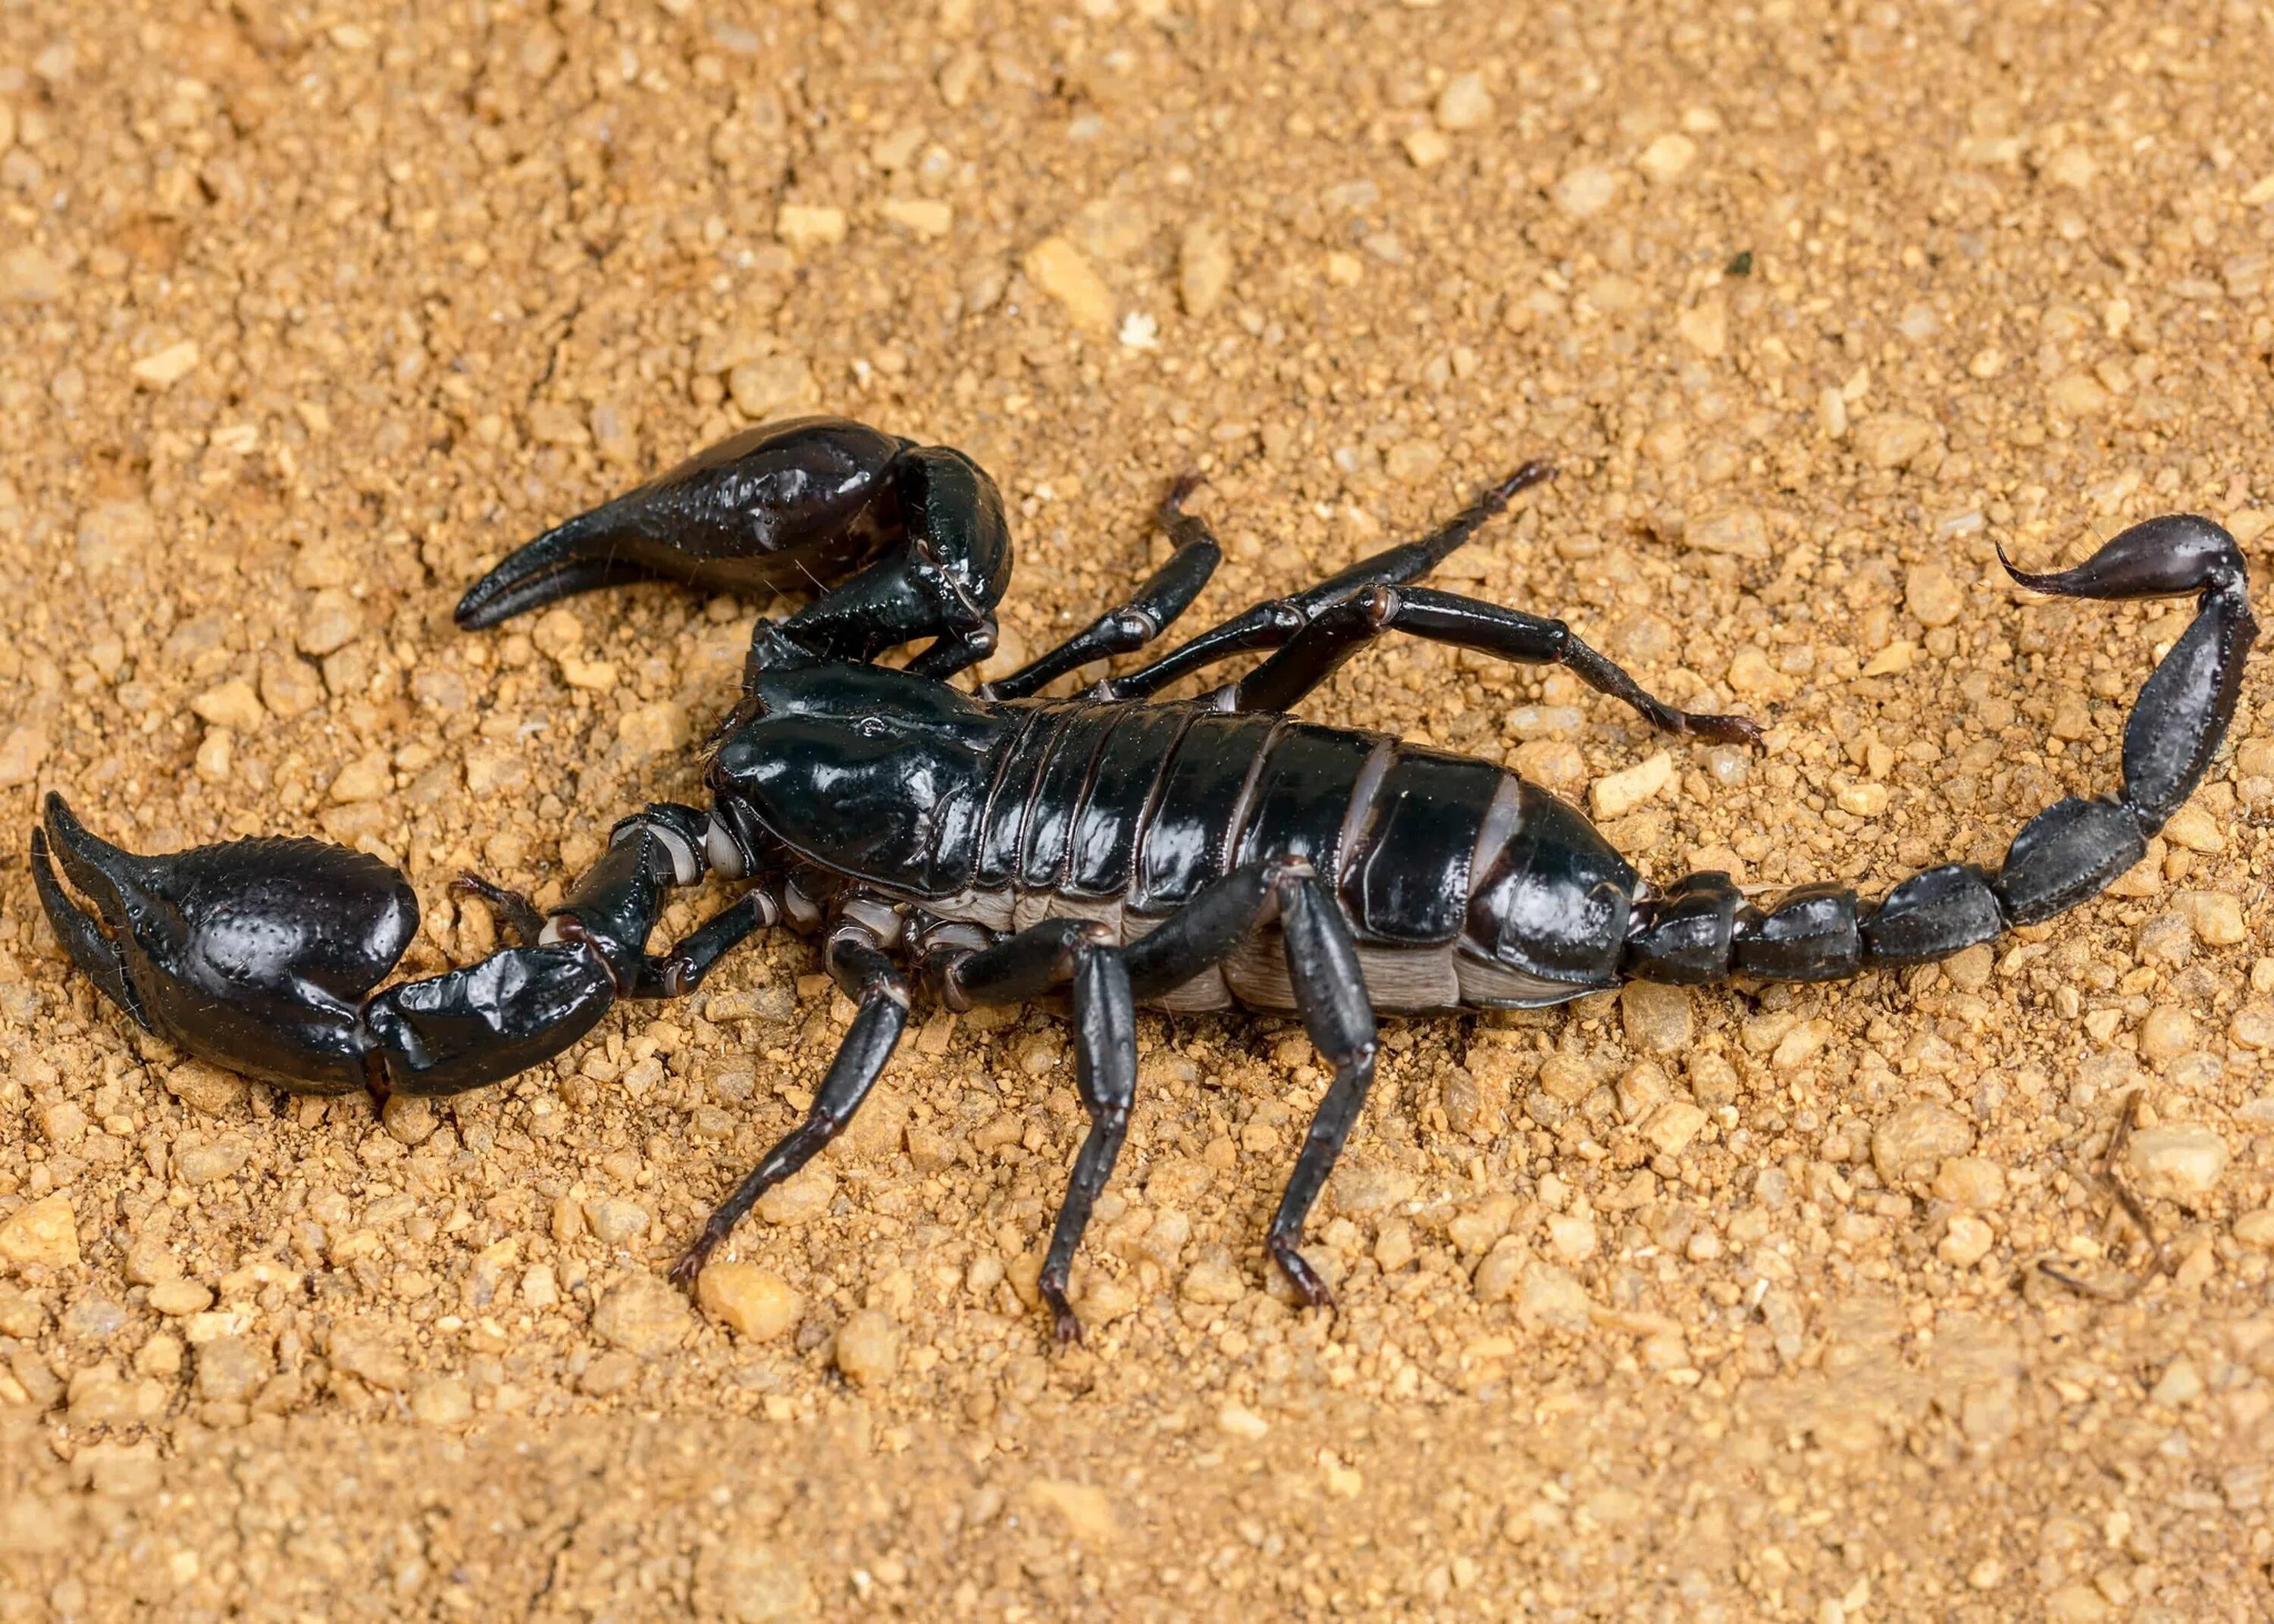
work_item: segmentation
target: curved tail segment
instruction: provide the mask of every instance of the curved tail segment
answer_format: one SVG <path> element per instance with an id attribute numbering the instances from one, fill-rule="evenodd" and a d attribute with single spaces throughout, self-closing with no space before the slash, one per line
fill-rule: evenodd
<path id="1" fill-rule="evenodd" d="M 2124 734 L 2121 788 L 2111 799 L 2066 798 L 2031 819 L 2016 836 L 1995 874 L 1971 864 L 1948 864 L 1912 876 L 1874 905 L 1840 885 L 1803 885 L 1765 910 L 1747 904 L 1725 874 L 1691 874 L 1634 906 L 1621 967 L 1625 979 L 1699 985 L 1737 977 L 1816 981 L 1944 959 L 2018 926 L 2037 923 L 2089 900 L 2145 856 L 2147 843 L 2197 788 L 2231 723 L 2256 623 L 2248 606 L 2247 563 L 2233 536 L 2208 518 L 2169 515 L 2127 529 L 2074 569 L 2041 575 L 2019 570 L 1999 555 L 2017 583 L 2048 595 L 2118 600 L 2197 594 L 2198 614 L 2142 688 Z"/>

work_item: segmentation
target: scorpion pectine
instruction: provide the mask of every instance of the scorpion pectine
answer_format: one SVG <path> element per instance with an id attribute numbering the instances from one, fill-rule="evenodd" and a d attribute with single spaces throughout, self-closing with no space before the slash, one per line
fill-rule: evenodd
<path id="1" fill-rule="evenodd" d="M 1758 743 L 1754 723 L 1674 710 L 1556 621 L 1415 584 L 1548 467 L 1528 463 L 1424 541 L 1391 547 L 1302 592 L 1256 605 L 1155 661 L 1065 700 L 1037 697 L 1053 679 L 1156 639 L 1199 595 L 1220 554 L 1179 481 L 1160 509 L 1174 553 L 1128 600 L 1014 673 L 967 692 L 946 680 L 990 651 L 1013 558 L 998 490 L 971 460 L 838 419 L 811 418 L 756 429 L 525 545 L 466 593 L 457 619 L 480 628 L 575 592 L 650 575 L 717 588 L 802 583 L 819 589 L 808 608 L 757 627 L 737 702 L 708 754 L 709 809 L 657 804 L 616 824 L 607 851 L 548 912 L 471 876 L 513 940 L 478 964 L 380 989 L 418 922 L 407 879 L 375 857 L 310 839 L 256 838 L 146 857 L 105 844 L 50 794 L 30 861 L 47 916 L 79 966 L 131 1018 L 200 1056 L 301 1092 L 447 1094 L 503 1080 L 568 1049 L 621 1000 L 681 996 L 751 932 L 781 923 L 821 936 L 825 965 L 857 1011 L 807 1115 L 718 1206 L 673 1273 L 685 1285 L 751 1207 L 847 1125 L 907 1024 L 913 974 L 950 1010 L 1070 995 L 1079 1095 L 1090 1118 L 1038 1281 L 1061 1339 L 1081 1334 L 1067 1293 L 1071 1261 L 1121 1147 L 1136 1091 L 1135 1008 L 1294 1011 L 1333 1072 L 1268 1232 L 1267 1249 L 1307 1304 L 1328 1304 L 1329 1289 L 1299 1248 L 1306 1218 L 1362 1108 L 1375 1070 L 1377 1008 L 1411 1013 L 1552 1004 L 1626 981 L 1824 981 L 1938 959 L 2084 903 L 2125 871 L 2200 782 L 2231 721 L 2254 626 L 2243 556 L 2226 531 L 2200 516 L 2162 516 L 2126 530 L 2071 570 L 2013 575 L 2035 591 L 2100 599 L 2196 594 L 2198 613 L 2143 686 L 2123 735 L 2121 787 L 2112 797 L 2061 800 L 2022 827 L 1996 871 L 1961 862 L 1925 869 L 1868 903 L 1841 885 L 1806 884 L 1758 905 L 1719 871 L 1647 884 L 1574 808 L 1495 764 L 1287 714 L 1347 659 L 1391 630 L 1514 662 L 1560 665 L 1666 733 Z M 740 884 L 740 897 L 660 956 L 646 946 L 670 891 L 710 875 Z M 1248 652 L 1265 656 L 1239 679 L 1186 701 L 1156 697 L 1180 678 Z M 925 639 L 904 670 L 877 663 L 886 650 Z"/>

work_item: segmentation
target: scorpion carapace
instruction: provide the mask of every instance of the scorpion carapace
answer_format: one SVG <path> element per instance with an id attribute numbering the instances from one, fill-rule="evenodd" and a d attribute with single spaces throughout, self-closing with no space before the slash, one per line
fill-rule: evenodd
<path id="1" fill-rule="evenodd" d="M 759 629 L 738 703 L 708 763 L 709 809 L 659 804 L 617 823 L 606 853 L 548 912 L 470 876 L 516 939 L 477 965 L 380 988 L 418 924 L 408 882 L 377 859 L 308 840 L 255 839 L 145 858 L 100 841 L 52 794 L 31 845 L 34 882 L 59 939 L 104 993 L 136 1020 L 203 1057 L 303 1090 L 448 1094 L 498 1081 L 567 1049 L 621 999 L 681 996 L 744 936 L 780 922 L 821 936 L 824 961 L 857 1013 L 804 1118 L 719 1206 L 674 1273 L 686 1283 L 763 1192 L 799 1169 L 850 1121 L 902 1035 L 915 972 L 949 1009 L 1070 994 L 1079 1094 L 1090 1118 L 1038 1281 L 1061 1336 L 1077 1335 L 1068 1273 L 1093 1203 L 1111 1173 L 1135 1096 L 1135 1007 L 1293 1010 L 1333 1071 L 1268 1234 L 1267 1248 L 1307 1302 L 1329 1300 L 1299 1245 L 1305 1219 L 1364 1102 L 1374 1071 L 1376 1008 L 1419 1012 L 1553 1004 L 1627 981 L 1824 980 L 1936 959 L 2088 900 L 2133 864 L 2202 778 L 2231 718 L 2254 626 L 2236 543 L 2208 519 L 2166 516 L 2127 530 L 2073 570 L 2014 577 L 2036 591 L 2105 599 L 2196 594 L 2197 615 L 2143 687 L 2124 734 L 2121 786 L 2108 799 L 2061 801 L 2023 826 L 1997 871 L 1963 863 L 1926 869 L 1869 903 L 1841 885 L 1805 885 L 1758 906 L 1721 872 L 1650 885 L 1568 804 L 1493 764 L 1285 715 L 1356 650 L 1391 629 L 1517 662 L 1560 664 L 1668 733 L 1756 742 L 1753 723 L 1668 707 L 1560 623 L 1414 584 L 1547 468 L 1529 463 L 1427 539 L 1382 552 L 1308 591 L 1257 605 L 1155 662 L 1062 700 L 1034 697 L 1055 677 L 1154 639 L 1198 596 L 1219 553 L 1176 484 L 1160 513 L 1176 550 L 1133 598 L 1027 666 L 968 694 L 941 680 L 986 648 L 1011 557 L 993 485 L 968 459 L 813 418 L 749 434 L 523 548 L 468 595 L 460 616 L 474 625 L 638 573 L 712 584 L 771 581 L 785 559 L 823 586 L 810 608 Z M 659 956 L 646 945 L 671 891 L 710 875 L 739 883 L 741 897 Z M 1266 656 L 1241 678 L 1191 700 L 1154 700 L 1171 681 L 1245 651 Z M 872 663 L 886 648 L 930 638 L 906 671 Z M 50 855 L 92 908 L 68 897 Z"/>

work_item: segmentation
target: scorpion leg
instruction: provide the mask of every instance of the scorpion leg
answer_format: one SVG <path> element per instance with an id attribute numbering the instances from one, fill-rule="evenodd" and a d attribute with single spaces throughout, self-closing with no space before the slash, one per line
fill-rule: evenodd
<path id="1" fill-rule="evenodd" d="M 1156 638 L 1189 607 L 1213 574 L 1221 559 L 1220 546 L 1203 519 L 1183 510 L 1182 502 L 1201 482 L 1199 474 L 1187 474 L 1175 482 L 1158 511 L 1159 523 L 1176 544 L 1176 551 L 1124 605 L 1106 613 L 1088 627 L 1003 679 L 981 686 L 980 696 L 995 700 L 1020 699 L 1038 692 L 1058 676 L 1099 659 L 1138 650 Z"/>
<path id="2" fill-rule="evenodd" d="M 1285 957 L 1298 1008 L 1315 1048 L 1336 1072 L 1314 1115 L 1268 1234 L 1268 1248 L 1308 1306 L 1332 1307 L 1331 1291 L 1299 1250 L 1305 1221 L 1364 1107 L 1374 1077 L 1377 1049 L 1374 1016 L 1347 923 L 1330 891 L 1314 876 L 1288 878 L 1278 889 Z"/>
<path id="3" fill-rule="evenodd" d="M 908 986 L 900 971 L 885 955 L 876 936 L 856 921 L 841 921 L 828 940 L 825 961 L 839 987 L 858 1004 L 855 1017 L 803 1121 L 772 1148 L 711 1214 L 695 1242 L 671 1271 L 671 1279 L 683 1288 L 691 1287 L 714 1251 L 766 1192 L 797 1172 L 847 1125 L 890 1059 L 907 1023 L 910 999 Z"/>
<path id="4" fill-rule="evenodd" d="M 1564 622 L 1508 610 L 1474 598 L 1419 588 L 1371 585 L 1329 608 L 1280 650 L 1226 691 L 1225 708 L 1236 711 L 1288 710 L 1370 642 L 1393 629 L 1517 663 L 1561 665 L 1598 691 L 1627 703 L 1660 732 L 1729 743 L 1758 744 L 1758 726 L 1743 718 L 1687 713 L 1668 705 L 1645 691 L 1628 673 L 1573 635 Z"/>
<path id="5" fill-rule="evenodd" d="M 1138 671 L 1100 685 L 1100 697 L 1141 700 L 1200 668 L 1241 653 L 1282 648 L 1323 613 L 1369 586 L 1400 586 L 1422 579 L 1522 491 L 1555 476 L 1549 462 L 1530 462 L 1484 493 L 1442 528 L 1419 541 L 1398 545 L 1362 560 L 1301 593 L 1255 605 Z"/>
<path id="6" fill-rule="evenodd" d="M 2019 926 L 2038 922 L 2093 898 L 2145 855 L 2147 841 L 2197 787 L 2232 719 L 2255 624 L 2248 602 L 2246 561 L 2229 533 L 2204 518 L 2178 515 L 2150 520 L 2120 533 L 2075 569 L 2044 575 L 2008 569 L 2024 587 L 2065 596 L 2114 599 L 2198 594 L 2198 613 L 2142 687 L 2124 732 L 2121 788 L 2113 799 L 2065 799 L 2035 816 L 2015 836 L 1998 872 L 1965 863 L 1945 864 L 1904 879 L 1874 904 L 1841 885 L 1803 884 L 1765 911 L 1746 904 L 1724 874 L 1690 875 L 1634 906 L 1625 936 L 1623 977 L 1700 985 L 1739 975 L 1809 981 L 1942 959 Z"/>

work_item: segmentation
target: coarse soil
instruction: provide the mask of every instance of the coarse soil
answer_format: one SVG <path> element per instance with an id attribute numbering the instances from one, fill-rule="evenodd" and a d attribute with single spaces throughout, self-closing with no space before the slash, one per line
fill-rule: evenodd
<path id="1" fill-rule="evenodd" d="M 1259 1240 L 1324 1074 L 1292 1021 L 1144 1018 L 1140 1104 L 1077 1278 L 1089 1343 L 1054 1351 L 1031 1280 L 1081 1124 L 1057 1012 L 922 1021 L 854 1132 L 741 1231 L 700 1310 L 660 1283 L 705 1211 L 805 1106 L 850 1012 L 791 934 L 746 949 L 685 1004 L 630 1009 L 549 1068 L 434 1106 L 284 1096 L 143 1040 L 62 960 L 22 856 L 41 792 L 135 849 L 319 831 L 401 864 L 425 905 L 414 974 L 489 951 L 495 921 L 445 889 L 465 868 L 548 898 L 646 800 L 692 799 L 758 605 L 641 587 L 478 636 L 449 623 L 461 588 L 516 543 L 751 420 L 824 408 L 974 453 L 1011 500 L 1020 561 L 1004 613 L 1013 656 L 1082 625 L 1164 553 L 1148 511 L 1187 467 L 1228 552 L 1194 625 L 1425 529 L 1529 456 L 1562 470 L 1444 569 L 1453 588 L 1570 620 L 1674 703 L 1766 723 L 1759 756 L 1660 741 L 1570 679 L 1396 641 L 1356 659 L 1304 712 L 1507 761 L 1586 806 L 1650 876 L 1718 866 L 1764 888 L 1988 861 L 2041 806 L 2115 787 L 2126 710 L 2190 606 L 2049 604 L 2007 583 L 1995 549 L 2044 567 L 2154 512 L 2220 518 L 2263 568 L 2274 515 L 2273 13 L 2261 4 L 1261 3 L 1258 0 L 584 0 L 343 4 L 8 0 L 0 20 L 0 1620 L 544 1619 L 2240 1620 L 2273 1614 L 2274 726 L 2257 666 L 2210 778 L 2139 868 L 2090 906 L 1935 967 L 1826 986 L 1630 991 L 1535 1013 L 1387 1022 L 1381 1081 L 1310 1234 L 1340 1312 L 1295 1310 Z M 671 910 L 674 936 L 721 903 L 716 886 Z"/>

